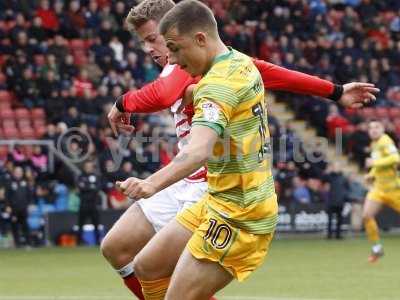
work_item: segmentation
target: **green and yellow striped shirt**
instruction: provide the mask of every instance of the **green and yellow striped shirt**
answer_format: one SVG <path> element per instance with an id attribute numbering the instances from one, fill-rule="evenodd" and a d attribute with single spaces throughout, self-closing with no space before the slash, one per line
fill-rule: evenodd
<path id="1" fill-rule="evenodd" d="M 264 88 L 261 76 L 249 57 L 231 48 L 228 53 L 218 56 L 210 69 L 197 85 L 194 94 L 195 115 L 192 122 L 193 126 L 207 126 L 215 130 L 221 138 L 213 148 L 213 157 L 208 160 L 208 184 L 209 188 L 207 204 L 209 209 L 215 212 L 233 225 L 255 234 L 266 234 L 274 231 L 277 221 L 278 206 L 270 164 L 270 154 L 269 135 L 264 97 Z"/>

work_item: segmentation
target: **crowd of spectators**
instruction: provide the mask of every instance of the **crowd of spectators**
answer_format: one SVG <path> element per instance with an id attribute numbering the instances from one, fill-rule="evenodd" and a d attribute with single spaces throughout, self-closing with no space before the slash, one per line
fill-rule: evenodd
<path id="1" fill-rule="evenodd" d="M 96 164 L 97 174 L 101 175 L 102 188 L 108 200 L 104 206 L 119 208 L 126 206 L 113 187 L 115 180 L 133 176 L 145 177 L 169 162 L 175 152 L 174 127 L 169 111 L 150 115 L 135 115 L 133 121 L 138 133 L 158 138 L 140 143 L 133 139 L 121 150 L 119 145 L 125 141 L 114 139 L 105 117 L 116 97 L 129 90 L 139 88 L 158 76 L 159 69 L 141 49 L 138 40 L 127 31 L 124 19 L 134 1 L 90 0 L 43 0 L 0 1 L 0 89 L 12 90 L 17 100 L 12 106 L 44 109 L 47 121 L 46 129 L 41 138 L 57 142 L 71 127 L 76 127 L 92 141 L 85 143 L 74 142 L 68 149 L 83 150 Z M 248 1 L 226 0 L 217 1 L 206 0 L 216 15 L 222 39 L 229 45 L 246 53 L 285 67 L 312 74 L 339 83 L 354 81 L 367 81 L 375 83 L 381 90 L 376 105 L 380 107 L 397 107 L 400 102 L 400 2 L 395 0 L 260 0 Z M 280 124 L 271 116 L 270 125 L 274 156 L 274 171 L 278 190 L 282 203 L 298 202 L 303 204 L 328 201 L 331 168 L 321 159 L 314 161 L 307 160 L 306 152 L 289 124 Z M 73 175 L 64 164 L 57 160 L 54 174 L 48 170 L 49 150 L 45 147 L 32 147 L 16 146 L 12 150 L 0 151 L 0 166 L 3 190 L 0 187 L 0 209 L 6 212 L 2 201 L 8 176 L 12 180 L 14 169 L 22 166 L 26 182 L 32 190 L 30 202 L 38 204 L 41 210 L 76 210 L 77 194 L 74 190 L 76 183 Z M 334 138 L 336 128 L 342 128 L 348 141 L 346 148 L 362 166 L 368 151 L 369 140 L 362 114 L 342 110 L 335 105 L 305 97 L 278 93 L 278 98 L 289 102 L 299 118 L 307 119 L 319 134 Z M 306 157 L 302 160 L 295 159 L 296 148 Z M 396 136 L 396 127 L 387 120 L 391 132 Z M 314 148 L 312 157 L 324 155 Z M 282 157 L 282 143 L 286 151 Z M 285 142 L 279 143 L 281 135 Z M 76 167 L 82 168 L 81 161 Z"/>

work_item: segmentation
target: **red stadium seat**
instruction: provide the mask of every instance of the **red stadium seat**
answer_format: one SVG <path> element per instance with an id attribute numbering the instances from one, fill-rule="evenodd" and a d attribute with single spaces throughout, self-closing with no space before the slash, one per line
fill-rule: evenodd
<path id="1" fill-rule="evenodd" d="M 20 134 L 21 138 L 26 139 L 35 139 L 36 137 L 35 131 L 32 128 L 28 127 L 26 128 L 24 128 L 20 130 Z"/>
<path id="2" fill-rule="evenodd" d="M 5 73 L 0 72 L 0 84 L 4 84 L 5 83 L 7 78 L 6 77 L 4 74 Z"/>
<path id="3" fill-rule="evenodd" d="M 7 102 L 0 102 L 0 111 L 6 110 L 10 110 L 11 108 L 11 103 Z"/>
<path id="4" fill-rule="evenodd" d="M 7 157 L 8 153 L 8 147 L 6 146 L 0 146 L 0 158 L 3 158 Z"/>
<path id="5" fill-rule="evenodd" d="M 361 113 L 361 116 L 366 119 L 370 119 L 374 117 L 375 117 L 375 110 L 374 108 L 366 107 L 367 108 L 363 108 L 360 113 Z"/>
<path id="6" fill-rule="evenodd" d="M 2 125 L 4 131 L 8 129 L 8 128 L 12 128 L 16 129 L 17 128 L 16 126 L 15 119 L 6 119 L 2 120 L 3 127 Z"/>
<path id="7" fill-rule="evenodd" d="M 20 137 L 19 131 L 14 127 L 15 128 L 9 127 L 11 128 L 4 128 L 4 138 L 7 139 L 19 139 Z"/>
<path id="8" fill-rule="evenodd" d="M 31 110 L 31 113 L 32 119 L 45 119 L 46 115 L 44 109 L 40 108 L 35 108 Z"/>
<path id="9" fill-rule="evenodd" d="M 400 107 L 392 107 L 394 108 L 390 108 L 388 112 L 389 116 L 391 119 L 400 118 Z"/>
<path id="10" fill-rule="evenodd" d="M 29 119 L 30 117 L 30 113 L 28 109 L 24 108 L 19 108 L 15 110 L 15 114 L 16 118 L 21 119 Z"/>
<path id="11" fill-rule="evenodd" d="M 12 93 L 8 92 L 9 91 L 0 90 L 0 102 L 7 102 L 11 103 L 14 99 L 14 95 L 13 97 Z"/>
<path id="12" fill-rule="evenodd" d="M 5 110 L 0 111 L 0 118 L 2 121 L 5 120 L 13 119 L 15 118 L 15 114 L 13 110 L 9 109 L 5 109 Z"/>
<path id="13" fill-rule="evenodd" d="M 31 123 L 30 119 L 18 119 L 17 122 L 18 122 L 18 126 L 21 130 L 25 128 L 29 128 L 32 129 Z"/>
<path id="14" fill-rule="evenodd" d="M 43 137 L 43 135 L 47 132 L 47 128 L 45 126 L 42 126 L 35 128 L 36 139 L 37 137 L 38 139 Z"/>
<path id="15" fill-rule="evenodd" d="M 397 118 L 393 120 L 393 123 L 396 128 L 400 128 L 400 118 Z"/>
<path id="16" fill-rule="evenodd" d="M 79 39 L 73 39 L 69 41 L 69 48 L 73 51 L 82 50 L 86 50 L 87 46 L 87 44 L 85 40 Z"/>
<path id="17" fill-rule="evenodd" d="M 33 119 L 33 126 L 35 129 L 41 127 L 46 126 L 46 120 L 44 119 Z"/>
<path id="18" fill-rule="evenodd" d="M 381 118 L 387 118 L 389 117 L 389 113 L 387 108 L 383 107 L 379 107 L 375 109 L 375 111 L 376 117 Z"/>

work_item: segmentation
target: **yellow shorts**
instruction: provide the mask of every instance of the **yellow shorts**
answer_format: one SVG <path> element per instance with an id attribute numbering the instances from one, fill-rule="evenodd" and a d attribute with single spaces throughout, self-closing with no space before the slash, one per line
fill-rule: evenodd
<path id="1" fill-rule="evenodd" d="M 373 201 L 383 204 L 391 208 L 400 213 L 400 189 L 396 189 L 388 191 L 385 191 L 381 189 L 379 189 L 373 188 L 367 195 L 367 199 Z"/>
<path id="2" fill-rule="evenodd" d="M 203 199 L 182 212 L 177 217 L 177 221 L 192 232 L 194 232 L 186 247 L 196 259 L 206 259 L 218 263 L 223 267 L 235 278 L 239 281 L 243 281 L 258 267 L 262 264 L 267 254 L 269 246 L 273 237 L 273 233 L 269 234 L 259 235 L 253 234 L 232 226 L 216 214 L 207 210 L 206 203 L 207 195 Z"/>

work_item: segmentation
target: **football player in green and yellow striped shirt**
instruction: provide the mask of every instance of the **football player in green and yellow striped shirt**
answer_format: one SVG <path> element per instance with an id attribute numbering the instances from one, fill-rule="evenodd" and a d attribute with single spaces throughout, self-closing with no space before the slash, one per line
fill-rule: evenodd
<path id="1" fill-rule="evenodd" d="M 208 299 L 235 278 L 241 281 L 248 277 L 264 260 L 271 242 L 277 221 L 278 206 L 271 173 L 269 136 L 264 98 L 264 87 L 260 74 L 249 57 L 224 45 L 219 36 L 215 19 L 210 9 L 199 1 L 185 0 L 176 5 L 161 20 L 160 29 L 169 49 L 169 63 L 178 65 L 193 76 L 203 76 L 194 91 L 194 106 L 195 110 L 189 142 L 169 165 L 144 180 L 129 178 L 119 185 L 125 194 L 135 199 L 147 198 L 187 176 L 206 163 L 208 168 L 208 192 L 203 199 L 184 211 L 158 233 L 134 259 L 135 273 L 141 282 L 146 300 L 172 299 L 177 300 Z"/>
<path id="2" fill-rule="evenodd" d="M 145 299 L 208 299 L 235 278 L 242 281 L 264 261 L 277 221 L 278 206 L 271 172 L 269 138 L 264 97 L 264 88 L 261 76 L 250 57 L 225 46 L 219 38 L 215 19 L 210 9 L 199 1 L 183 1 L 170 10 L 161 21 L 160 28 L 170 52 L 169 60 L 170 64 L 178 64 L 193 76 L 202 75 L 201 79 L 194 91 L 194 102 L 195 114 L 193 118 L 190 141 L 180 152 L 172 163 L 143 181 L 135 178 L 130 178 L 121 184 L 121 188 L 133 198 L 145 198 L 183 178 L 206 163 L 208 167 L 208 181 L 209 191 L 203 199 L 182 213 L 155 236 L 137 256 L 134 263 L 136 276 L 141 280 Z M 154 256 L 154 252 L 165 254 L 160 261 Z M 153 267 L 161 271 L 154 272 Z M 179 257 L 179 263 L 174 267 Z"/>

